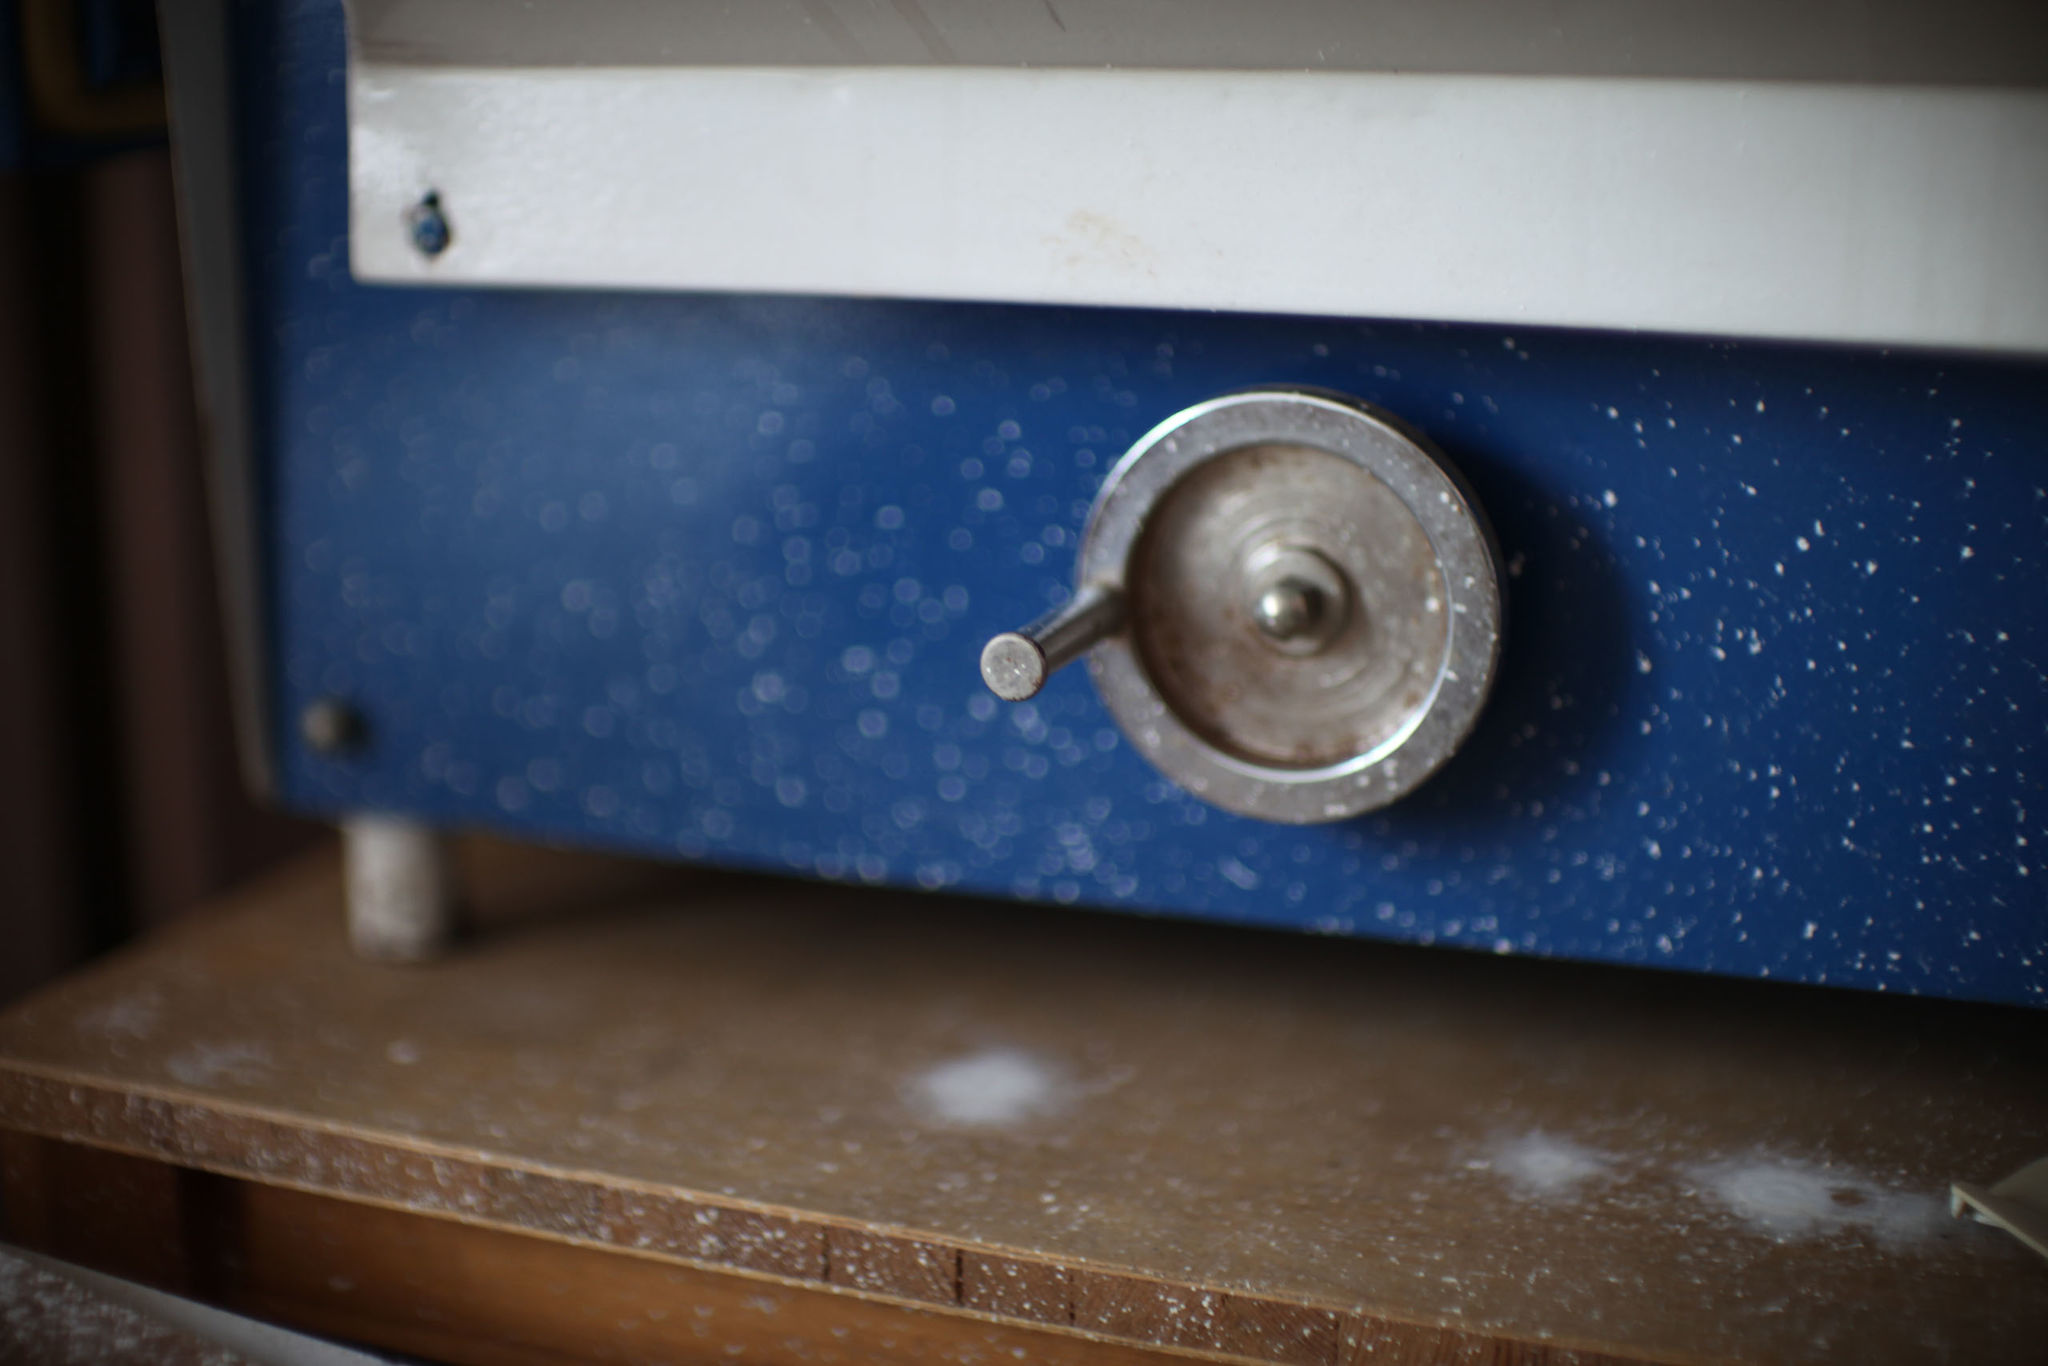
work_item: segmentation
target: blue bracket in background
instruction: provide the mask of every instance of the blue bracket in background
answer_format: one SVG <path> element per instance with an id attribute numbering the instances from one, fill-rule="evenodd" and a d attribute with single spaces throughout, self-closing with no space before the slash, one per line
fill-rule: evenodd
<path id="1" fill-rule="evenodd" d="M 817 875 L 1443 944 L 2034 1004 L 2048 1003 L 2048 803 L 2041 790 L 2048 703 L 2048 368 L 1985 359 L 1533 330 L 1129 311 L 744 297 L 367 288 L 348 275 L 341 9 L 324 1 L 240 12 L 245 149 L 283 797 L 310 812 L 376 807 L 554 840 Z M 1131 440 L 1180 407 L 1251 383 L 1327 385 L 1382 405 L 1429 433 L 1468 476 L 1496 527 L 1512 574 L 1502 682 L 1476 733 L 1447 770 L 1397 808 L 1336 826 L 1285 829 L 1224 815 L 1169 786 L 1123 743 L 1077 669 L 1029 704 L 1006 708 L 980 688 L 975 659 L 986 635 L 1028 620 L 1067 591 L 1077 535 L 1098 481 Z M 319 697 L 346 698 L 367 718 L 368 748 L 340 761 L 305 751 L 293 718 Z"/>

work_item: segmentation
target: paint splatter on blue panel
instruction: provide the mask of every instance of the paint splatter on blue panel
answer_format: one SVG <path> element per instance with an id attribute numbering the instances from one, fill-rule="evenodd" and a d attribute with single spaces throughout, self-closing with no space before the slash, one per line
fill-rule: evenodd
<path id="1" fill-rule="evenodd" d="M 2048 371 L 1981 359 L 1467 327 L 1094 310 L 731 297 L 371 289 L 348 276 L 339 16 L 327 3 L 248 21 L 245 102 L 270 116 L 248 150 L 282 781 L 289 802 L 316 812 L 372 807 L 592 844 L 808 874 L 1466 946 L 2038 1004 L 2048 1003 L 2048 801 L 2041 793 L 2048 721 Z M 978 683 L 979 645 L 1062 597 L 1094 489 L 1127 443 L 1182 406 L 1249 384 L 1327 385 L 1381 404 L 1429 433 L 1466 472 L 1496 527 L 1512 574 L 1503 680 L 1476 734 L 1445 772 L 1397 808 L 1336 826 L 1285 829 L 1224 815 L 1166 784 L 1125 745 L 1078 670 L 1059 675 L 1035 702 L 1006 708 Z M 361 709 L 368 747 L 341 761 L 305 751 L 291 718 L 330 695 Z"/>

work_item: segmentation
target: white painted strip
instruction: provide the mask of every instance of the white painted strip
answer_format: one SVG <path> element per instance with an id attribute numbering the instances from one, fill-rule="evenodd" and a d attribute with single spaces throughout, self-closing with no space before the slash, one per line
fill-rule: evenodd
<path id="1" fill-rule="evenodd" d="M 1719 82 L 1363 74 L 954 69 L 457 69 L 358 64 L 351 68 L 352 263 L 364 280 L 749 291 L 1127 305 L 1558 325 L 2048 351 L 2048 92 Z M 454 245 L 431 261 L 411 247 L 405 212 L 428 188 L 441 194 Z"/>

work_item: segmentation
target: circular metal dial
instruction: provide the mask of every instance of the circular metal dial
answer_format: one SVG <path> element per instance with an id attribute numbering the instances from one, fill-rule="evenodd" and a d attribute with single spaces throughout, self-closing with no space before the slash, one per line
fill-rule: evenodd
<path id="1" fill-rule="evenodd" d="M 1192 733 L 1248 763 L 1298 770 L 1325 768 L 1376 750 L 1409 730 L 1435 691 L 1450 633 L 1442 570 L 1420 523 L 1384 482 L 1357 464 L 1311 446 L 1267 444 L 1226 452 L 1190 471 L 1166 492 L 1146 522 L 1127 567 L 1128 630 L 1149 682 Z M 1319 587 L 1298 569 L 1267 588 L 1262 581 L 1290 559 L 1304 561 L 1330 583 Z M 1269 605 L 1296 609 L 1280 624 L 1259 619 Z M 1275 640 L 1275 623 L 1294 628 Z"/>
<path id="2" fill-rule="evenodd" d="M 1185 410 L 1138 441 L 1105 482 L 1083 539 L 1078 574 L 1084 593 L 1121 595 L 1124 630 L 1097 641 L 1088 659 L 1096 687 L 1128 738 L 1167 776 L 1212 803 L 1242 814 L 1293 824 L 1337 820 L 1385 805 L 1412 790 L 1447 759 L 1475 723 L 1497 667 L 1502 622 L 1499 558 L 1479 511 L 1456 474 L 1419 436 L 1356 400 L 1292 390 L 1243 392 Z"/>

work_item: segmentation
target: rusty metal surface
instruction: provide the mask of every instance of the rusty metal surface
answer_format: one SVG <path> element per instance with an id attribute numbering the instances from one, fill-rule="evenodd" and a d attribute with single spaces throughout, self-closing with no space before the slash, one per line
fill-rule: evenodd
<path id="1" fill-rule="evenodd" d="M 1130 574 L 1135 643 L 1148 675 L 1174 712 L 1209 742 L 1252 763 L 1309 769 L 1345 763 L 1396 741 L 1413 726 L 1434 695 L 1450 640 L 1448 594 L 1427 532 L 1386 484 L 1348 461 L 1307 447 L 1266 445 L 1235 451 L 1192 472 L 1164 496 L 1135 549 Z M 1251 619 L 1250 558 L 1267 545 L 1309 547 L 1337 564 L 1355 595 L 1340 632 L 1314 655 L 1294 655 L 1275 648 Z"/>

